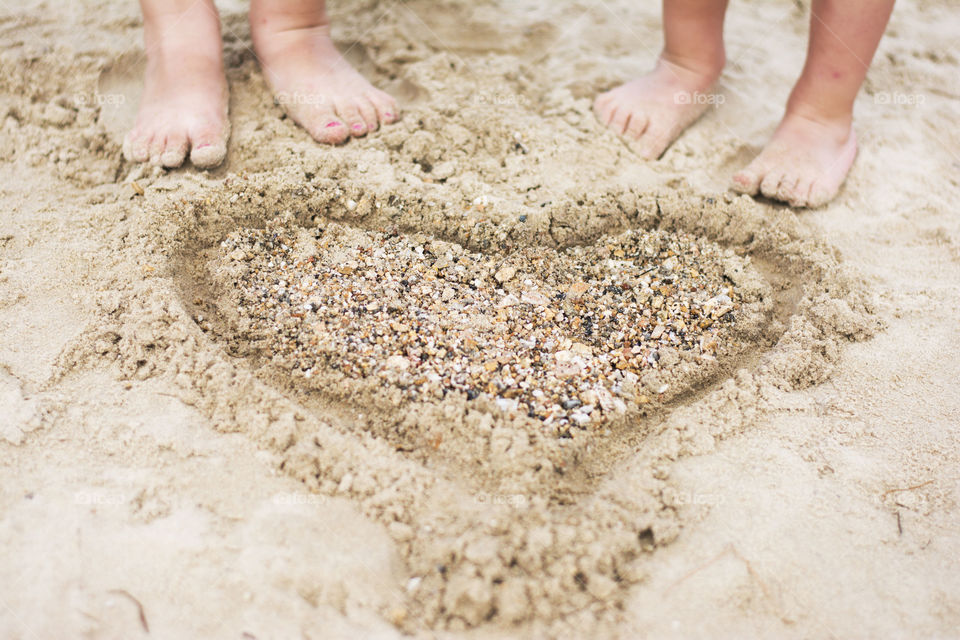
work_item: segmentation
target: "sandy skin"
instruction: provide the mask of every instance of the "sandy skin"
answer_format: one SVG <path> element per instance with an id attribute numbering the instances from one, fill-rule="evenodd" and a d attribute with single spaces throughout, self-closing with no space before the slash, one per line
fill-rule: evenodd
<path id="1" fill-rule="evenodd" d="M 892 11 L 894 0 L 846 2 L 816 0 L 812 7 L 810 38 L 806 64 L 787 104 L 785 115 L 764 150 L 745 168 L 733 176 L 732 189 L 751 195 L 761 195 L 799 207 L 820 207 L 836 197 L 856 157 L 857 147 L 853 125 L 853 105 Z M 653 72 L 597 97 L 595 109 L 599 119 L 616 133 L 625 137 L 640 156 L 648 160 L 657 159 L 686 128 L 696 121 L 712 102 L 697 98 L 708 97 L 724 66 L 723 22 L 728 1 L 665 0 L 664 5 L 665 48 Z"/>
<path id="2" fill-rule="evenodd" d="M 144 15 L 144 36 L 147 58 L 145 85 L 135 125 L 123 142 L 124 157 L 133 162 L 148 162 L 168 167 L 178 167 L 189 157 L 195 166 L 203 168 L 217 166 L 224 160 L 229 132 L 228 107 L 228 91 L 222 59 L 219 20 L 213 2 L 158 2 L 146 0 L 141 3 Z"/>
<path id="3" fill-rule="evenodd" d="M 216 167 L 225 160 L 229 136 L 228 91 L 222 58 L 219 17 L 213 2 L 142 0 L 147 64 L 144 92 L 135 125 L 124 141 L 124 157 L 133 162 L 148 162 L 170 168 L 181 166 L 188 157 L 197 168 Z M 324 1 L 311 0 L 253 0 L 250 10 L 251 31 L 257 57 L 281 107 L 318 142 L 336 144 L 364 135 L 397 120 L 397 105 L 391 96 L 375 88 L 344 59 L 332 42 Z"/>

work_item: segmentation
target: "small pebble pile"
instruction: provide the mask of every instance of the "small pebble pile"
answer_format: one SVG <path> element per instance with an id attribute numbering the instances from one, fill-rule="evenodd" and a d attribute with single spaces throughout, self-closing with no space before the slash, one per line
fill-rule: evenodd
<path id="1" fill-rule="evenodd" d="M 530 247 L 508 255 L 486 255 L 467 251 L 457 244 L 401 234 L 365 231 L 329 222 L 315 228 L 286 228 L 275 222 L 264 229 L 241 229 L 224 240 L 214 264 L 231 288 L 244 334 L 278 364 L 305 378 L 336 372 L 353 379 L 375 378 L 400 390 L 410 400 L 431 400 L 459 392 L 469 401 L 485 396 L 505 411 L 519 411 L 568 438 L 572 429 L 600 424 L 632 404 L 654 403 L 667 386 L 652 391 L 638 382 L 645 373 L 665 367 L 660 355 L 668 350 L 688 361 L 712 360 L 730 334 L 742 301 L 723 275 L 723 249 L 679 233 L 631 231 L 593 245 L 562 250 Z"/>

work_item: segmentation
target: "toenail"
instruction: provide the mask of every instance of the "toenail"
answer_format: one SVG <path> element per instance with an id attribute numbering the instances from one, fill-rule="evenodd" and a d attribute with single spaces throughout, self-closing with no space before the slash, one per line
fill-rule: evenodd
<path id="1" fill-rule="evenodd" d="M 193 148 L 196 150 L 202 149 L 213 146 L 212 143 L 204 143 L 202 144 L 197 145 Z"/>
<path id="2" fill-rule="evenodd" d="M 335 122 L 331 122 L 326 125 L 327 128 L 337 127 L 341 126 L 341 123 L 337 121 L 333 121 Z"/>
<path id="3" fill-rule="evenodd" d="M 363 129 L 363 125 L 358 124 L 354 124 L 353 127 L 353 129 L 358 131 Z"/>

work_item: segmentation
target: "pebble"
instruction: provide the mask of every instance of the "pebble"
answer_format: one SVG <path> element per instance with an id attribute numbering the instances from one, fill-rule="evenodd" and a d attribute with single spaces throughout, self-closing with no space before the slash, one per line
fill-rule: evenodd
<path id="1" fill-rule="evenodd" d="M 520 304 L 521 300 L 512 294 L 508 294 L 500 301 L 499 306 L 502 307 L 511 307 Z"/>
<path id="2" fill-rule="evenodd" d="M 542 293 L 534 291 L 529 292 L 524 292 L 519 300 L 524 303 L 540 306 L 545 306 L 550 304 L 550 299 Z"/>
<path id="3" fill-rule="evenodd" d="M 583 426 L 590 422 L 590 417 L 583 413 L 574 413 L 569 416 L 571 421 L 578 426 Z"/>
<path id="4" fill-rule="evenodd" d="M 513 279 L 516 274 L 517 270 L 515 268 L 507 266 L 500 269 L 495 273 L 494 277 L 498 283 L 502 284 L 509 281 Z"/>
<path id="5" fill-rule="evenodd" d="M 409 359 L 400 355 L 395 355 L 387 358 L 385 362 L 385 366 L 390 369 L 396 369 L 403 370 L 409 368 L 411 363 Z"/>
<path id="6" fill-rule="evenodd" d="M 724 352 L 743 301 L 724 276 L 724 251 L 712 244 L 674 233 L 633 231 L 600 240 L 596 245 L 557 251 L 540 247 L 510 251 L 509 257 L 473 253 L 456 244 L 436 240 L 421 242 L 414 236 L 360 230 L 331 222 L 309 229 L 285 226 L 277 220 L 263 228 L 235 230 L 221 245 L 218 261 L 231 266 L 237 311 L 255 346 L 298 375 L 316 377 L 332 370 L 353 379 L 373 378 L 395 387 L 409 400 L 439 400 L 453 391 L 472 401 L 485 395 L 504 412 L 518 411 L 565 438 L 571 427 L 596 428 L 632 404 L 659 402 L 639 393 L 639 376 L 655 370 L 661 381 L 682 374 L 679 357 L 661 362 L 658 348 L 715 355 Z M 657 394 L 665 394 L 671 386 L 663 383 Z"/>

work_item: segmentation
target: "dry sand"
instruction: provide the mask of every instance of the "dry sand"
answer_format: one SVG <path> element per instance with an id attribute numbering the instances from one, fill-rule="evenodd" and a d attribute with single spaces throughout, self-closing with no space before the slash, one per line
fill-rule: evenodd
<path id="1" fill-rule="evenodd" d="M 30 2 L 0 10 L 0 460 L 0 638 L 168 638 L 547 637 L 955 637 L 960 626 L 960 391 L 960 325 L 955 321 L 960 290 L 960 152 L 956 2 L 900 3 L 856 108 L 861 154 L 840 198 L 826 209 L 808 212 L 731 195 L 725 181 L 769 136 L 804 55 L 807 3 L 749 1 L 732 7 L 728 28 L 730 65 L 720 84 L 725 103 L 711 111 L 656 163 L 643 164 L 592 119 L 590 96 L 648 67 L 660 45 L 658 11 L 634 2 L 426 1 L 333 3 L 336 37 L 353 61 L 406 105 L 402 123 L 335 150 L 318 146 L 277 111 L 251 53 L 242 3 L 223 3 L 233 133 L 227 165 L 211 173 L 133 167 L 122 161 L 118 143 L 134 114 L 143 55 L 134 3 L 90 0 L 75 3 Z M 230 234 L 279 218 L 294 233 L 335 222 L 354 237 L 399 233 L 486 256 L 508 256 L 539 247 L 590 254 L 630 229 L 689 235 L 727 250 L 726 277 L 756 306 L 743 346 L 717 359 L 685 360 L 681 389 L 658 398 L 663 379 L 644 379 L 605 430 L 560 440 L 502 404 L 458 393 L 409 401 L 374 379 L 342 382 L 328 367 L 310 383 L 238 330 L 218 248 Z"/>

